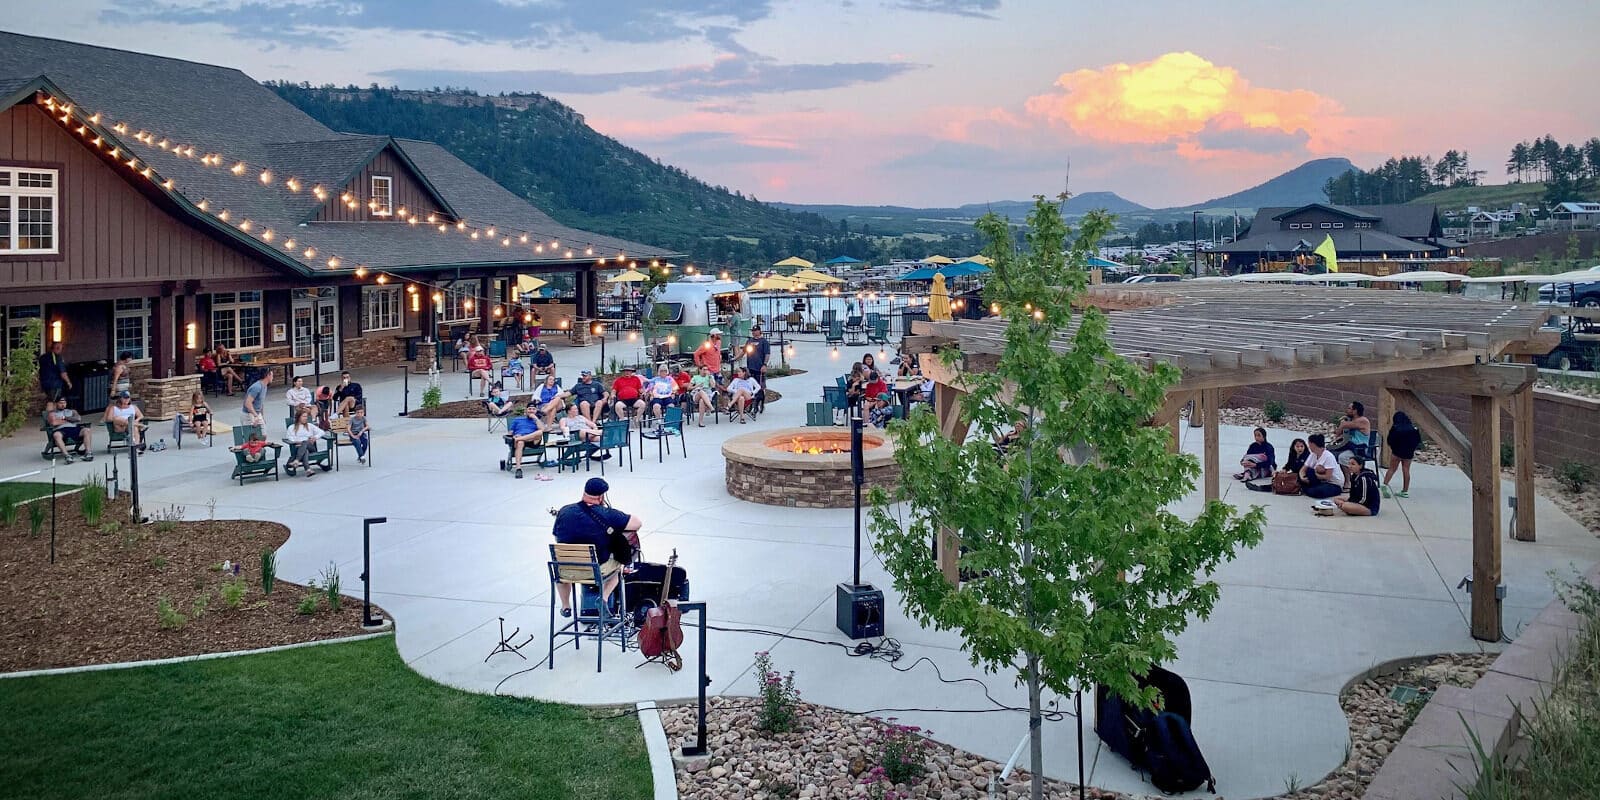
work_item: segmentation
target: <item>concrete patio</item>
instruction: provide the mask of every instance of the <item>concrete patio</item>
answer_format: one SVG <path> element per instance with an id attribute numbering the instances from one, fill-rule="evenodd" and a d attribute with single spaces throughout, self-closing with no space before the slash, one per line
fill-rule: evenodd
<path id="1" fill-rule="evenodd" d="M 593 650 L 561 650 L 553 666 L 513 675 L 543 658 L 550 599 L 545 567 L 551 508 L 576 500 L 584 475 L 520 481 L 495 468 L 505 449 L 480 420 L 400 419 L 401 373 L 388 367 L 357 374 L 368 391 L 376 467 L 357 466 L 347 450 L 339 473 L 238 486 L 227 479 L 232 455 L 194 442 L 140 458 L 145 510 L 179 503 L 190 518 L 204 518 L 214 500 L 216 517 L 278 520 L 293 532 L 279 556 L 280 576 L 301 582 L 337 562 L 349 593 L 360 594 L 361 517 L 387 516 L 372 542 L 373 599 L 395 617 L 401 654 L 418 672 L 449 685 L 583 704 L 686 698 L 695 695 L 695 634 L 684 644 L 687 668 L 676 676 L 610 648 L 604 674 L 595 674 Z M 1218 780 L 1217 793 L 1233 798 L 1278 795 L 1291 775 L 1307 786 L 1339 765 L 1348 733 L 1336 696 L 1348 679 L 1374 664 L 1403 656 L 1483 649 L 1468 633 L 1466 596 L 1455 586 L 1471 569 L 1469 482 L 1458 470 L 1418 465 L 1410 499 L 1388 500 L 1377 519 L 1313 518 L 1306 499 L 1248 492 L 1225 480 L 1226 502 L 1265 505 L 1269 522 L 1264 543 L 1219 570 L 1222 595 L 1210 620 L 1195 623 L 1180 639 L 1176 671 L 1187 679 L 1194 696 L 1195 734 Z M 710 632 L 707 669 L 713 694 L 751 695 L 753 652 L 769 649 L 779 669 L 794 670 L 804 699 L 847 710 L 987 708 L 983 691 L 971 683 L 943 684 L 926 662 L 899 673 L 883 663 L 779 634 L 848 643 L 833 627 L 833 585 L 851 576 L 851 511 L 774 508 L 733 499 L 725 492 L 720 443 L 742 432 L 804 424 L 804 403 L 820 399 L 820 387 L 867 350 L 857 347 L 832 351 L 815 341 L 802 343 L 792 363 L 810 372 L 771 382 L 784 395 L 758 422 L 687 429 L 688 458 L 675 451 L 658 464 L 652 444 L 631 473 L 614 461 L 606 466 L 613 504 L 644 519 L 643 547 L 648 560 L 663 562 L 674 549 L 690 577 L 693 600 L 707 602 L 711 625 L 770 632 Z M 1541 499 L 1538 543 L 1504 541 L 1505 627 L 1511 637 L 1553 597 L 1548 570 L 1587 569 L 1600 559 L 1600 540 Z M 887 575 L 869 550 L 861 573 L 888 595 L 887 632 L 904 646 L 903 669 L 924 656 L 949 678 L 980 677 L 1001 703 L 1026 704 L 1010 674 L 985 675 L 970 665 L 956 633 L 925 630 L 906 619 Z M 929 729 L 941 740 L 1003 762 L 1026 730 L 1025 715 L 1013 712 L 959 715 L 905 710 L 879 712 Z M 1155 793 L 1121 758 L 1102 751 L 1086 723 L 1090 784 L 1108 789 Z M 1070 719 L 1045 725 L 1048 772 L 1063 779 L 1076 779 L 1076 732 Z M 41 467 L 35 430 L 0 442 L 5 475 Z M 530 660 L 502 654 L 483 662 L 497 641 L 498 617 L 535 639 L 523 652 Z M 601 360 L 598 347 L 554 350 L 565 381 Z M 99 473 L 110 459 L 98 454 L 96 462 L 59 468 L 63 481 Z M 1224 426 L 1223 453 L 1243 453 L 1250 430 Z M 460 399 L 466 380 L 460 373 L 445 375 L 445 400 Z M 237 419 L 237 397 L 212 400 L 224 422 Z M 1185 450 L 1199 452 L 1200 430 L 1183 427 Z M 1271 431 L 1280 452 L 1301 432 Z M 1177 505 L 1180 513 L 1201 507 L 1198 490 Z M 411 406 L 420 399 L 421 381 L 412 376 Z M 268 406 L 281 402 L 282 387 L 275 387 Z"/>

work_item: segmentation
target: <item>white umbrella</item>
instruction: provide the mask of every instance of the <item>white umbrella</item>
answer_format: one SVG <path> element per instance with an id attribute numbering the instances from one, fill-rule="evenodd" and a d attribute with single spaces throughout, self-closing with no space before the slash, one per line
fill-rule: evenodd
<path id="1" fill-rule="evenodd" d="M 1393 283 L 1411 283 L 1452 282 L 1463 281 L 1466 276 L 1458 274 L 1438 271 L 1413 271 L 1371 278 L 1374 282 Z"/>

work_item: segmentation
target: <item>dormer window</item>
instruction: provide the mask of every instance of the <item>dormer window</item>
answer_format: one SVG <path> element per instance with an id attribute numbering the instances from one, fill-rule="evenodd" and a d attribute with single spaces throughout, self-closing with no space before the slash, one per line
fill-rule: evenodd
<path id="1" fill-rule="evenodd" d="M 369 209 L 374 217 L 390 217 L 393 213 L 393 179 L 389 176 L 375 176 L 371 177 L 369 201 Z"/>

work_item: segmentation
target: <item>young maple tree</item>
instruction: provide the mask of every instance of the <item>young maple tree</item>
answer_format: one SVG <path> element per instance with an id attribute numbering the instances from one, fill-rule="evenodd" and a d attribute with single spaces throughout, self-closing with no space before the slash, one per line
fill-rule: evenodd
<path id="1" fill-rule="evenodd" d="M 1111 216 L 1096 211 L 1083 219 L 1072 241 L 1057 206 L 1039 196 L 1029 217 L 1025 249 L 1015 252 L 1008 223 L 991 212 L 977 222 L 993 262 L 984 302 L 997 304 L 1006 322 L 1004 345 L 995 365 L 961 372 L 961 412 L 974 431 L 964 442 L 943 438 L 932 414 L 923 411 L 894 429 L 901 480 L 894 497 L 874 491 L 871 525 L 877 548 L 910 615 L 926 626 L 960 631 L 973 664 L 992 672 L 1015 669 L 1029 696 L 1032 798 L 1043 797 L 1042 694 L 1047 689 L 1062 695 L 1099 683 L 1145 708 L 1156 702 L 1154 689 L 1141 689 L 1134 677 L 1176 657 L 1175 639 L 1192 615 L 1206 619 L 1218 598 L 1219 585 L 1204 578 L 1239 549 L 1260 542 L 1264 517 L 1259 507 L 1242 515 L 1222 502 L 1209 502 L 1197 518 L 1186 522 L 1166 508 L 1189 493 L 1200 470 L 1196 457 L 1168 452 L 1168 429 L 1147 424 L 1180 374 L 1168 364 L 1145 365 L 1119 357 L 1107 342 L 1107 317 L 1095 308 L 1073 309 L 1087 279 L 1083 265 L 1111 224 Z M 960 535 L 960 587 L 949 585 L 928 548 L 941 528 Z M 1026 419 L 1022 435 L 998 454 L 992 437 Z M 940 358 L 959 371 L 962 354 L 946 348 Z M 904 521 L 889 506 L 891 499 L 905 503 Z"/>

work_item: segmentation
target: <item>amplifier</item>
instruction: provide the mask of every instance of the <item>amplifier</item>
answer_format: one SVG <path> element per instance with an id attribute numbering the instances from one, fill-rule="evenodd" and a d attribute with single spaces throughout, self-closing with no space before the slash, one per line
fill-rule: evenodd
<path id="1" fill-rule="evenodd" d="M 854 585 L 840 582 L 836 588 L 836 625 L 841 632 L 855 640 L 884 636 L 884 594 L 869 584 Z"/>

